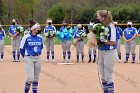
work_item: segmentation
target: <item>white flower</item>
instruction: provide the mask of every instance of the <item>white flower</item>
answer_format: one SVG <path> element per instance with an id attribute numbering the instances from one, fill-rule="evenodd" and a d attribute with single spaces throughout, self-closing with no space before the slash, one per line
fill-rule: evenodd
<path id="1" fill-rule="evenodd" d="M 101 29 L 105 29 L 105 27 L 103 26 L 101 26 Z"/>
<path id="2" fill-rule="evenodd" d="M 104 35 L 108 35 L 109 31 L 108 27 L 106 27 L 104 33 Z"/>
<path id="3" fill-rule="evenodd" d="M 81 37 L 86 37 L 86 33 L 84 32 L 80 32 L 79 35 Z"/>
<path id="4" fill-rule="evenodd" d="M 93 26 L 93 30 L 97 25 L 99 24 L 94 24 Z"/>
<path id="5" fill-rule="evenodd" d="M 24 29 L 20 24 L 16 29 L 16 31 L 20 32 L 20 33 L 24 31 Z"/>
<path id="6" fill-rule="evenodd" d="M 100 36 L 103 36 L 105 34 L 102 32 L 101 31 Z"/>

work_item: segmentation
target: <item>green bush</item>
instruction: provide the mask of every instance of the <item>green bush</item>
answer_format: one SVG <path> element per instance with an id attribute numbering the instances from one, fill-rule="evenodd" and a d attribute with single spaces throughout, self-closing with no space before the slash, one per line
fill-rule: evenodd
<path id="1" fill-rule="evenodd" d="M 56 5 L 54 6 L 48 10 L 48 17 L 52 18 L 54 24 L 55 23 L 61 23 L 62 19 L 63 21 L 64 16 L 64 12 L 62 8 L 62 6 L 58 5 Z"/>

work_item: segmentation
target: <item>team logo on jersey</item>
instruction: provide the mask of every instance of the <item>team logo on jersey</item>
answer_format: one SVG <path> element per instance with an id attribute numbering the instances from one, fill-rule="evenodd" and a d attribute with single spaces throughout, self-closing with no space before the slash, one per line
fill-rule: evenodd
<path id="1" fill-rule="evenodd" d="M 36 45 L 39 46 L 41 45 L 41 42 L 28 42 L 29 45 L 32 46 Z"/>

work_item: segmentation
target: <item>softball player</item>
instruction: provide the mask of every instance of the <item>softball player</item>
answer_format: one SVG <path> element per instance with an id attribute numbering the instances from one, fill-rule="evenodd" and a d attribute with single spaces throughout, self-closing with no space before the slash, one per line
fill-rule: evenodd
<path id="1" fill-rule="evenodd" d="M 35 23 L 35 20 L 33 19 L 29 21 L 29 25 L 28 30 L 27 28 L 24 32 L 24 35 L 30 34 L 31 28 Z"/>
<path id="2" fill-rule="evenodd" d="M 89 58 L 88 62 L 89 64 L 92 60 L 92 52 L 94 56 L 93 63 L 97 62 L 96 61 L 96 54 L 97 46 L 93 47 L 95 48 L 88 48 L 88 52 Z M 86 26 L 85 25 L 84 30 L 86 33 L 87 35 L 89 33 L 88 26 Z M 90 22 L 90 24 L 93 24 L 93 22 Z"/>
<path id="3" fill-rule="evenodd" d="M 63 20 L 62 24 L 64 25 L 60 28 L 60 32 L 64 32 L 64 33 L 65 33 L 62 43 L 63 57 L 64 61 L 62 62 L 66 62 L 66 53 L 67 51 L 68 57 L 68 61 L 67 62 L 70 62 L 71 54 L 70 48 L 72 43 L 71 40 L 71 38 L 67 39 L 69 36 L 69 32 L 68 32 L 71 28 L 69 25 L 67 20 Z M 66 32 L 63 31 L 66 30 L 68 31 Z"/>
<path id="4" fill-rule="evenodd" d="M 140 41 L 139 42 L 139 59 L 138 64 L 140 64 Z M 138 32 L 138 34 L 137 34 L 140 40 L 140 29 L 139 27 Z"/>
<path id="5" fill-rule="evenodd" d="M 19 48 L 20 47 L 21 37 L 20 33 L 15 31 L 15 29 L 18 27 L 18 20 L 17 19 L 14 19 L 12 20 L 12 25 L 9 27 L 9 34 L 12 37 L 11 39 L 12 39 L 12 54 L 13 54 L 13 62 L 17 61 L 18 62 L 20 61 L 20 49 Z M 16 54 L 18 55 L 16 56 Z M 17 57 L 17 58 L 16 58 Z"/>
<path id="6" fill-rule="evenodd" d="M 79 36 L 81 32 L 84 32 L 81 24 L 78 24 L 77 27 L 78 28 L 75 32 L 74 39 L 78 39 L 76 45 L 76 54 L 77 62 L 79 62 L 79 54 L 81 53 L 82 62 L 84 62 L 84 37 L 81 37 Z"/>
<path id="7" fill-rule="evenodd" d="M 113 71 L 116 60 L 116 53 L 117 43 L 116 30 L 112 20 L 112 15 L 110 11 L 102 10 L 98 10 L 96 14 L 97 14 L 97 19 L 102 23 L 107 26 L 110 31 L 108 38 L 108 39 L 107 41 L 104 37 L 104 39 L 101 37 L 100 41 L 106 43 L 101 47 L 97 48 L 99 49 L 99 61 L 98 59 L 99 72 L 102 83 L 102 86 L 104 93 L 114 93 L 114 84 L 112 78 Z"/>
<path id="8" fill-rule="evenodd" d="M 90 63 L 92 60 L 92 52 L 94 56 L 93 63 L 97 62 L 96 61 L 96 54 L 97 46 L 93 47 L 95 48 L 90 48 L 88 49 L 89 59 L 88 63 Z"/>
<path id="9" fill-rule="evenodd" d="M 43 45 L 43 41 L 41 36 L 36 34 L 38 33 L 38 29 L 39 31 L 41 27 L 40 26 L 37 22 L 36 24 L 34 24 L 31 28 L 31 33 L 24 36 L 21 42 L 20 48 L 20 52 L 22 56 L 24 59 L 25 70 L 27 75 L 27 80 L 26 80 L 24 93 L 28 93 L 31 85 L 32 83 L 32 89 L 33 93 L 37 93 L 38 82 L 39 76 L 41 69 L 41 58 L 40 56 L 42 51 Z"/>
<path id="10" fill-rule="evenodd" d="M 54 47 L 55 41 L 54 40 L 54 36 L 48 36 L 50 37 L 45 37 L 46 40 L 45 41 L 47 52 L 47 57 L 46 62 L 50 61 L 49 60 L 50 53 L 51 51 L 52 57 L 52 62 L 54 62 Z M 55 31 L 56 33 L 56 29 L 52 24 L 52 19 L 48 18 L 46 22 L 47 24 L 47 25 L 44 29 L 44 36 L 46 32 L 47 34 L 48 32 L 49 31 Z"/>
<path id="11" fill-rule="evenodd" d="M 119 59 L 118 61 L 120 64 L 121 60 L 121 49 L 120 51 L 121 43 L 121 39 L 120 39 L 123 35 L 122 29 L 120 27 L 119 28 L 117 24 L 119 23 L 115 22 L 114 22 L 117 33 L 116 32 L 118 40 L 117 47 L 117 51 Z"/>
<path id="12" fill-rule="evenodd" d="M 124 33 L 123 31 L 124 37 L 123 35 L 125 42 L 126 56 L 126 61 L 123 63 L 128 63 L 128 58 L 129 60 L 130 51 L 132 54 L 132 63 L 135 63 L 135 59 L 136 55 L 135 51 L 136 45 L 136 41 L 135 40 L 137 32 L 136 28 L 132 27 L 132 22 L 128 22 L 127 25 L 128 27 L 124 29 Z"/>
<path id="13" fill-rule="evenodd" d="M 0 54 L 1 54 L 0 58 L 1 56 L 0 61 L 3 62 L 4 52 L 4 43 L 5 31 L 0 24 Z"/>

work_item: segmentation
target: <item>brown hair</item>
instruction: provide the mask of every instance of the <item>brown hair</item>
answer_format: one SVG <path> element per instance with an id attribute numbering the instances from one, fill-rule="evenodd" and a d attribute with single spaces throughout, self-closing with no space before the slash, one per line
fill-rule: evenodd
<path id="1" fill-rule="evenodd" d="M 16 18 L 11 19 L 14 20 L 15 20 L 18 25 L 19 21 L 17 18 Z"/>
<path id="2" fill-rule="evenodd" d="M 29 21 L 29 26 L 30 28 L 35 24 L 37 23 L 36 20 L 32 19 Z"/>
<path id="3" fill-rule="evenodd" d="M 105 25 L 109 25 L 112 21 L 113 23 L 113 18 L 111 12 L 106 10 L 99 10 L 96 12 L 96 16 L 98 13 L 100 16 L 105 18 L 102 23 Z"/>

